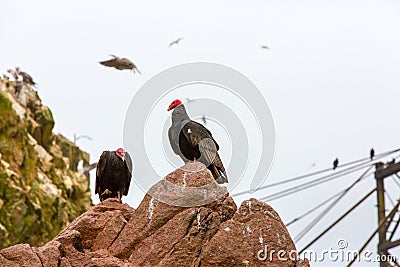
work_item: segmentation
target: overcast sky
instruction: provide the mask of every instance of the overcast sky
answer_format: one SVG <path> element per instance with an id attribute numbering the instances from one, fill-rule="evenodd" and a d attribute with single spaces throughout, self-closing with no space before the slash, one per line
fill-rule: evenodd
<path id="1" fill-rule="evenodd" d="M 2 0 L 0 4 L 0 69 L 3 74 L 10 67 L 18 66 L 30 73 L 38 84 L 38 92 L 44 103 L 50 107 L 56 120 L 55 130 L 72 139 L 74 134 L 90 135 L 94 140 L 79 140 L 80 147 L 90 153 L 93 161 L 97 160 L 103 150 L 121 148 L 125 114 L 135 93 L 148 79 L 167 68 L 184 63 L 202 61 L 219 63 L 232 67 L 250 78 L 258 87 L 267 101 L 273 114 L 276 131 L 276 154 L 267 184 L 318 169 L 329 168 L 336 157 L 345 162 L 368 156 L 370 148 L 374 147 L 377 153 L 400 147 L 397 118 L 400 95 L 400 3 L 396 1 L 153 1 L 26 1 Z M 318 251 L 336 247 L 337 240 L 342 237 L 348 241 L 349 248 L 357 251 L 377 226 L 375 196 L 311 248 Z M 334 182 L 270 203 L 286 223 L 351 183 L 360 174 L 353 174 L 338 182 Z M 349 195 L 296 246 L 301 248 L 375 185 L 372 175 Z M 110 53 L 131 58 L 143 74 L 135 75 L 128 71 L 119 71 L 101 66 L 98 61 L 107 59 Z M 143 195 L 132 183 L 130 195 L 123 199 L 133 207 L 138 205 Z M 195 88 L 180 98 L 214 98 L 207 89 L 202 96 Z M 294 237 L 312 217 L 288 229 Z M 398 199 L 400 191 L 390 182 L 388 186 L 393 199 Z M 229 165 L 229 148 L 221 147 L 224 164 Z M 344 266 L 343 262 L 312 263 L 313 266 Z M 168 43 L 179 37 L 185 38 L 178 46 L 168 48 Z M 235 101 L 227 98 L 225 105 L 235 110 Z M 247 190 L 249 184 L 244 182 L 233 191 Z M 270 193 L 264 190 L 251 196 L 259 198 Z M 377 238 L 366 248 L 375 252 Z M 234 199 L 238 205 L 250 195 Z M 259 47 L 264 44 L 272 48 L 265 51 Z M 164 121 L 169 117 L 166 112 L 159 117 Z M 391 251 L 400 256 L 400 249 Z M 160 140 L 154 140 L 154 145 L 159 146 Z M 220 143 L 230 143 L 225 140 L 216 140 Z M 94 189 L 94 175 L 90 185 Z M 95 204 L 99 197 L 93 196 Z M 225 136 L 216 130 L 218 136 Z M 355 266 L 365 266 L 364 262 Z"/>

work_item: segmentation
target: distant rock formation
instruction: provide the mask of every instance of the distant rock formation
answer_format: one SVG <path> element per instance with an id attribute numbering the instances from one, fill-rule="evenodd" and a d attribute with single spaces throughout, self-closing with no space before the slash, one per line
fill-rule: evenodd
<path id="1" fill-rule="evenodd" d="M 77 164 L 81 159 L 87 166 L 89 163 L 89 155 L 81 150 L 71 142 L 61 135 L 57 135 L 52 132 L 55 123 L 50 109 L 42 104 L 41 100 L 33 87 L 24 83 L 17 93 L 15 90 L 16 82 L 4 77 L 0 81 L 0 248 L 2 248 L 22 242 L 37 246 L 44 244 L 56 236 L 70 222 L 84 212 L 91 208 L 91 195 L 89 185 L 89 176 L 77 173 Z M 24 249 L 19 252 L 24 254 Z"/>
<path id="2" fill-rule="evenodd" d="M 252 199 L 243 202 L 239 209 L 225 188 L 220 187 L 227 192 L 223 197 L 209 204 L 195 207 L 179 207 L 160 202 L 147 193 L 136 210 L 113 199 L 109 199 L 95 206 L 72 222 L 51 241 L 45 245 L 37 248 L 22 244 L 0 250 L 0 266 L 89 266 L 124 266 L 128 267 L 139 266 L 194 266 L 199 267 L 216 266 L 220 267 L 229 266 L 271 266 L 304 267 L 309 266 L 308 261 L 298 260 L 295 246 L 279 215 L 267 203 Z M 180 168 L 163 178 L 172 183 L 194 188 L 215 181 L 209 171 L 203 166 L 202 171 L 193 172 L 189 170 L 199 168 L 199 162 L 186 164 L 184 169 Z M 264 255 L 262 250 L 266 248 L 277 251 L 281 250 L 286 253 L 287 261 L 278 260 L 277 252 L 265 260 L 257 258 Z M 294 259 L 290 259 L 289 252 Z"/>

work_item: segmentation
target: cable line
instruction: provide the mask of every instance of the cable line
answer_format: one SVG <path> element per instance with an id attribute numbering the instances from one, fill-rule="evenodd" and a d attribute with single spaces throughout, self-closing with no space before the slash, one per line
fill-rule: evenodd
<path id="1" fill-rule="evenodd" d="M 298 217 L 297 217 L 285 225 L 287 227 L 296 222 L 300 220 L 313 212 L 319 208 L 333 199 L 345 191 L 346 190 L 343 190 L 339 192 L 330 197 L 321 203 L 311 209 Z"/>
<path id="2" fill-rule="evenodd" d="M 331 229 L 338 223 L 343 219 L 349 214 L 363 202 L 371 195 L 376 191 L 376 188 L 375 188 L 368 193 L 360 200 L 348 210 L 339 218 L 327 228 L 320 234 L 304 247 L 299 253 L 300 254 L 303 252 L 317 241 Z"/>
<path id="3" fill-rule="evenodd" d="M 318 174 L 324 173 L 330 171 L 332 171 L 332 168 L 329 168 L 325 169 L 310 173 L 298 176 L 281 181 L 271 184 L 263 186 L 257 189 L 257 191 L 283 184 L 288 183 L 299 180 L 314 176 Z M 338 168 L 342 168 L 346 166 L 352 165 L 360 162 L 364 162 L 361 164 L 356 165 L 358 166 L 352 166 L 355 167 L 360 166 L 366 163 L 371 163 L 370 157 L 366 157 L 345 163 L 339 165 Z M 396 152 L 400 151 L 400 147 L 399 149 L 397 149 L 385 152 L 375 155 L 374 159 L 373 160 L 374 163 L 378 160 Z M 232 194 L 233 197 L 239 196 L 250 193 L 247 189 L 246 191 L 242 191 L 237 193 Z M 347 170 L 349 170 L 353 167 L 351 167 L 344 170 L 336 172 L 337 173 L 341 173 Z"/>
<path id="4" fill-rule="evenodd" d="M 336 179 L 340 178 L 351 173 L 364 169 L 367 167 L 372 167 L 370 166 L 361 166 L 359 168 L 347 171 L 346 173 L 337 173 L 334 175 L 330 175 L 322 177 L 319 177 L 306 183 L 287 189 L 285 189 L 271 195 L 261 198 L 259 199 L 262 201 L 270 201 L 274 200 L 305 190 L 326 182 Z"/>
<path id="5" fill-rule="evenodd" d="M 393 216 L 399 207 L 400 203 L 400 198 L 396 205 L 386 217 L 381 221 L 376 229 L 371 235 L 358 252 L 352 260 L 346 267 L 350 267 L 357 259 L 360 254 L 362 253 L 365 248 L 370 242 L 376 234 L 377 234 L 381 227 L 384 227 L 388 219 L 389 218 Z"/>
<path id="6" fill-rule="evenodd" d="M 371 166 L 358 178 L 347 188 L 344 191 L 339 197 L 324 210 L 313 220 L 294 238 L 296 242 L 300 241 L 323 217 L 335 206 L 336 206 L 343 197 L 357 184 L 364 179 L 364 178 L 369 176 L 368 173 L 372 168 L 372 166 Z"/>

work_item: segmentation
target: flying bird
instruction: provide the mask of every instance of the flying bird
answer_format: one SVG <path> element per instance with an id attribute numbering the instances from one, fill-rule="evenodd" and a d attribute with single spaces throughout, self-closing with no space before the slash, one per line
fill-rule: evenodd
<path id="1" fill-rule="evenodd" d="M 315 167 L 316 167 L 317 163 L 316 161 L 314 162 L 313 162 L 310 168 L 311 169 Z"/>
<path id="2" fill-rule="evenodd" d="M 370 160 L 372 161 L 375 155 L 375 152 L 373 148 L 371 148 L 370 153 Z"/>
<path id="3" fill-rule="evenodd" d="M 333 170 L 335 170 L 338 166 L 339 162 L 338 158 L 336 158 L 333 163 Z"/>
<path id="4" fill-rule="evenodd" d="M 113 67 L 119 70 L 131 69 L 135 74 L 135 69 L 140 75 L 141 73 L 133 62 L 126 58 L 121 58 L 114 55 L 109 55 L 114 58 L 109 60 L 98 62 L 101 64 L 108 67 Z"/>
<path id="5" fill-rule="evenodd" d="M 84 139 L 84 138 L 89 140 L 93 140 L 90 136 L 86 135 L 78 135 L 74 133 L 73 138 L 74 139 L 73 143 L 76 144 L 78 140 L 83 139 Z"/>
<path id="6" fill-rule="evenodd" d="M 269 50 L 270 48 L 269 47 L 265 45 L 263 45 L 259 46 L 263 49 Z"/>
<path id="7" fill-rule="evenodd" d="M 23 71 L 18 67 L 16 67 L 16 73 L 22 77 L 22 81 L 27 84 L 34 86 L 37 84 L 33 81 L 33 80 L 32 76 L 29 74 Z"/>
<path id="8" fill-rule="evenodd" d="M 172 115 L 172 123 L 168 133 L 171 146 L 175 154 L 181 157 L 184 162 L 193 161 L 197 160 L 205 164 L 212 174 L 217 183 L 221 184 L 229 182 L 228 180 L 226 172 L 218 152 L 219 146 L 212 136 L 211 132 L 201 124 L 190 119 L 182 102 L 177 99 L 172 102 L 167 109 L 168 111 L 173 110 Z"/>
<path id="9" fill-rule="evenodd" d="M 108 198 L 117 198 L 121 202 L 122 195 L 127 195 L 128 193 L 132 175 L 132 161 L 130 155 L 123 148 L 119 148 L 115 151 L 104 151 L 101 156 L 97 164 L 95 187 L 95 194 L 99 194 L 100 200 L 101 202 Z"/>
<path id="10" fill-rule="evenodd" d="M 83 160 L 80 160 L 78 163 L 77 167 L 77 171 L 81 174 L 89 174 L 89 172 L 97 167 L 97 162 L 95 163 L 93 163 L 87 166 L 83 166 Z"/>
<path id="11" fill-rule="evenodd" d="M 205 115 L 203 115 L 202 118 L 203 123 L 206 124 L 207 124 L 207 119 Z"/>
<path id="12" fill-rule="evenodd" d="M 173 41 L 169 44 L 169 48 L 170 47 L 174 45 L 177 45 L 184 39 L 181 37 Z"/>

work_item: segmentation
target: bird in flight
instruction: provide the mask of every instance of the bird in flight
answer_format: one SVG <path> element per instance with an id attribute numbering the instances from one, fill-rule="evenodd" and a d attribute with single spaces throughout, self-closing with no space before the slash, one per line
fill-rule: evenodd
<path id="1" fill-rule="evenodd" d="M 335 170 L 338 166 L 339 162 L 338 158 L 336 158 L 333 163 L 333 170 Z"/>
<path id="2" fill-rule="evenodd" d="M 370 153 L 370 160 L 372 161 L 375 155 L 375 152 L 373 148 L 371 148 Z"/>
<path id="3" fill-rule="evenodd" d="M 207 124 L 207 119 L 205 115 L 203 115 L 202 118 L 203 123 L 206 124 Z"/>
<path id="4" fill-rule="evenodd" d="M 169 140 L 174 153 L 181 157 L 181 158 L 185 163 L 189 161 L 198 161 L 206 165 L 212 174 L 217 183 L 221 184 L 229 182 L 228 181 L 227 175 L 221 159 L 218 153 L 219 146 L 212 136 L 211 132 L 201 124 L 191 120 L 186 112 L 185 107 L 179 99 L 172 101 L 167 110 L 173 110 L 172 115 L 172 124 L 168 132 Z"/>
<path id="5" fill-rule="evenodd" d="M 177 45 L 184 39 L 181 37 L 173 41 L 169 44 L 169 48 L 170 47 L 174 45 Z"/>
<path id="6" fill-rule="evenodd" d="M 266 45 L 261 45 L 260 47 L 263 49 L 269 50 L 270 48 Z"/>
<path id="7" fill-rule="evenodd" d="M 101 202 L 108 198 L 117 198 L 121 202 L 122 195 L 127 195 L 128 193 L 132 175 L 132 161 L 129 153 L 122 148 L 119 148 L 115 151 L 103 151 L 97 164 L 95 187 L 95 194 L 99 194 L 100 200 Z"/>
<path id="8" fill-rule="evenodd" d="M 109 67 L 113 67 L 119 70 L 122 70 L 129 69 L 133 71 L 135 73 L 136 70 L 140 75 L 141 73 L 136 66 L 132 61 L 126 58 L 121 58 L 117 56 L 113 55 L 109 55 L 114 58 L 104 61 L 100 61 L 99 63 L 105 66 Z"/>

